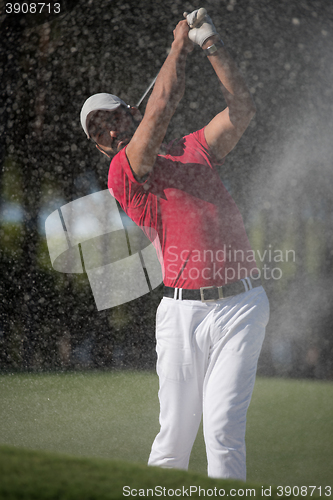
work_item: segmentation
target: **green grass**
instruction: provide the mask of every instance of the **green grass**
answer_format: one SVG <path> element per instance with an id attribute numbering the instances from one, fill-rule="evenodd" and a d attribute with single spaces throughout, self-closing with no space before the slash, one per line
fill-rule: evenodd
<path id="1" fill-rule="evenodd" d="M 265 485 L 252 484 L 234 480 L 218 480 L 185 471 L 148 467 L 143 465 L 102 459 L 83 458 L 5 447 L 0 447 L 0 500 L 97 500 L 142 497 L 188 497 L 197 498 L 205 496 L 242 498 L 246 497 L 257 498 L 270 498 L 274 500 L 299 497 L 299 490 L 294 491 L 292 495 L 285 491 Z M 320 498 L 318 489 L 303 490 L 302 498 Z"/>
<path id="2" fill-rule="evenodd" d="M 269 478 L 269 484 L 298 485 L 333 485 L 333 382 L 327 382 L 279 379 L 262 379 L 258 377 L 248 413 L 247 447 L 248 477 L 255 481 Z"/>
<path id="3" fill-rule="evenodd" d="M 68 374 L 20 374 L 0 376 L 0 444 L 37 450 L 47 450 L 77 456 L 105 458 L 146 465 L 152 442 L 158 430 L 158 381 L 155 374 L 143 372 L 125 372 L 93 373 L 89 372 Z M 247 449 L 248 481 L 259 484 L 294 486 L 333 486 L 333 383 L 319 382 L 258 378 L 248 414 Z M 190 464 L 190 472 L 206 474 L 206 460 L 203 439 L 200 431 L 194 446 Z"/>
<path id="4" fill-rule="evenodd" d="M 41 449 L 79 455 L 111 458 L 146 463 L 152 441 L 159 428 L 158 419 L 158 401 L 157 397 L 158 383 L 156 375 L 148 373 L 115 372 L 109 373 L 38 374 L 34 375 L 18 374 L 0 377 L 0 444 L 5 444 L 36 449 Z"/>

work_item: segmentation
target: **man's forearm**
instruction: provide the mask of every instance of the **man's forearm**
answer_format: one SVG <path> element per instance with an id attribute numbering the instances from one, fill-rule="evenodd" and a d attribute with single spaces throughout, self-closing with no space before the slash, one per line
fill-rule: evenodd
<path id="1" fill-rule="evenodd" d="M 224 47 L 219 47 L 217 51 L 212 55 L 208 55 L 208 58 L 214 69 L 217 76 L 221 83 L 221 88 L 231 115 L 248 114 L 252 116 L 255 112 L 255 105 L 251 94 L 244 79 L 232 57 Z M 202 48 L 205 49 L 215 43 L 220 39 L 217 35 L 206 40 Z"/>
<path id="2" fill-rule="evenodd" d="M 161 145 L 163 141 L 170 121 L 183 95 L 185 87 L 185 73 L 186 57 L 189 51 L 193 50 L 193 44 L 188 37 L 188 27 L 186 21 L 181 21 L 176 27 L 174 31 L 174 40 L 170 52 L 163 65 L 158 76 L 151 96 L 147 104 L 144 116 L 139 126 L 127 147 L 126 151 L 127 157 L 134 173 L 140 178 L 144 177 L 153 167 Z"/>
<path id="3" fill-rule="evenodd" d="M 185 91 L 185 72 L 187 53 L 183 46 L 176 41 L 174 41 L 168 56 L 163 65 L 159 73 L 145 111 L 147 113 L 151 112 L 165 114 L 164 119 L 170 119 L 175 111 Z"/>

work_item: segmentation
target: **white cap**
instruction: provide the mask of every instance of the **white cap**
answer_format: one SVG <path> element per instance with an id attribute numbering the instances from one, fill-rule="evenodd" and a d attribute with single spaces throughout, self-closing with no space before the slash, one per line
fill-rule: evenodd
<path id="1" fill-rule="evenodd" d="M 89 140 L 90 137 L 88 131 L 88 125 L 87 118 L 89 114 L 94 111 L 103 110 L 108 110 L 112 111 L 116 109 L 121 105 L 129 106 L 126 103 L 116 96 L 111 94 L 105 93 L 99 93 L 91 96 L 86 100 L 81 110 L 80 116 L 81 124 Z"/>

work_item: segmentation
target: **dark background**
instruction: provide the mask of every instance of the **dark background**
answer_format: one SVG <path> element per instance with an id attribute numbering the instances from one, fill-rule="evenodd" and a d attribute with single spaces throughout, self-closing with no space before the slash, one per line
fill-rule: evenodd
<path id="1" fill-rule="evenodd" d="M 256 117 L 234 151 L 228 156 L 220 174 L 241 210 L 253 248 L 267 253 L 265 261 L 257 264 L 280 268 L 283 276 L 265 280 L 265 287 L 271 303 L 271 317 L 259 365 L 259 374 L 333 379 L 332 219 L 333 107 L 333 63 L 332 46 L 333 6 L 331 0 L 283 0 L 278 2 L 259 0 L 214 0 L 202 2 L 149 1 L 61 0 L 59 15 L 53 12 L 54 2 L 40 14 L 6 14 L 6 2 L 0 2 L 0 134 L 0 193 L 1 197 L 0 228 L 0 371 L 132 368 L 151 369 L 155 362 L 154 321 L 162 290 L 118 307 L 98 313 L 86 275 L 60 274 L 52 269 L 45 238 L 44 221 L 51 212 L 70 201 L 107 187 L 108 163 L 85 138 L 79 120 L 81 105 L 91 94 L 104 91 L 116 94 L 134 106 L 163 63 L 173 38 L 172 31 L 185 10 L 205 7 L 245 77 L 257 105 Z M 167 139 L 172 139 L 203 127 L 224 104 L 217 80 L 208 61 L 197 47 L 188 59 L 186 93 L 168 129 Z M 291 262 L 271 262 L 267 250 L 294 250 L 296 258 Z"/>

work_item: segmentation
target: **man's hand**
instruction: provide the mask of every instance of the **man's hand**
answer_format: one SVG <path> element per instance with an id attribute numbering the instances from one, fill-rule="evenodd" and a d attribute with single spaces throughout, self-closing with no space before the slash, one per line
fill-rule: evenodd
<path id="1" fill-rule="evenodd" d="M 197 24 L 194 28 L 190 29 L 189 33 L 189 37 L 193 42 L 202 47 L 205 41 L 209 38 L 217 34 L 216 29 L 210 17 L 206 14 L 202 21 Z M 189 26 L 195 24 L 196 19 L 200 9 L 197 9 L 191 13 L 186 16 L 186 20 Z"/>
<path id="2" fill-rule="evenodd" d="M 173 44 L 178 44 L 178 43 L 183 45 L 185 52 L 189 53 L 193 50 L 194 46 L 192 41 L 190 40 L 189 35 L 189 26 L 187 21 L 185 20 L 181 20 L 177 25 L 174 31 L 173 30 L 174 40 Z"/>

